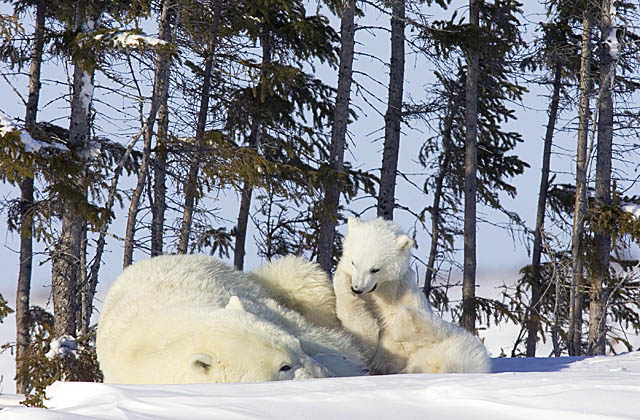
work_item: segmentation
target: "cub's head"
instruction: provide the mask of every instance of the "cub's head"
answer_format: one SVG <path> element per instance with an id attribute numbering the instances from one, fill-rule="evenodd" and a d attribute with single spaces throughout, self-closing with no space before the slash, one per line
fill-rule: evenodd
<path id="1" fill-rule="evenodd" d="M 225 309 L 219 311 L 223 316 L 217 316 L 213 324 L 207 322 L 211 328 L 201 331 L 201 338 L 193 342 L 186 361 L 187 367 L 181 382 L 186 383 L 221 382 L 255 382 L 324 377 L 328 376 L 326 370 L 303 351 L 297 338 L 272 323 L 262 320 L 250 313 L 246 312 L 238 298 L 233 296 Z"/>
<path id="2" fill-rule="evenodd" d="M 398 281 L 409 268 L 410 248 L 414 245 L 414 241 L 407 235 L 401 232 L 399 226 L 392 222 L 379 218 L 368 221 L 362 221 L 357 218 L 348 218 L 348 230 L 344 240 L 343 249 L 344 270 L 350 271 L 351 277 L 351 288 L 354 293 L 359 294 L 373 292 L 380 283 L 387 281 Z"/>

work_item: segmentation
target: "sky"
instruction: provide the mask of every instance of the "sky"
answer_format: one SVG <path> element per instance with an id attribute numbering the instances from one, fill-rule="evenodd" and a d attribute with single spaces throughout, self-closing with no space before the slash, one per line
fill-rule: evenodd
<path id="1" fill-rule="evenodd" d="M 361 420 L 413 419 L 482 420 L 612 420 L 640 419 L 640 351 L 621 355 L 584 358 L 519 358 L 494 360 L 494 374 L 421 374 L 319 379 L 246 384 L 140 385 L 122 385 L 56 382 L 48 391 L 47 409 L 16 407 L 17 397 L 9 395 L 0 395 L 0 418 L 15 420 L 153 419 L 264 420 L 321 420 L 338 419 Z"/>

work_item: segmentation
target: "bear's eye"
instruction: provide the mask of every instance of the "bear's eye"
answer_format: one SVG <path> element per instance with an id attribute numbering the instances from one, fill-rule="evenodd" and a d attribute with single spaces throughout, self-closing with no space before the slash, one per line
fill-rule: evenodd
<path id="1" fill-rule="evenodd" d="M 378 268 L 374 268 L 370 269 L 371 274 L 372 273 L 376 273 L 380 271 L 380 269 Z"/>
<path id="2" fill-rule="evenodd" d="M 354 267 L 355 265 L 355 264 L 353 260 L 351 262 Z"/>
<path id="3" fill-rule="evenodd" d="M 282 372 L 286 372 L 291 370 L 293 368 L 289 365 L 284 364 L 286 365 L 281 366 L 280 371 Z"/>

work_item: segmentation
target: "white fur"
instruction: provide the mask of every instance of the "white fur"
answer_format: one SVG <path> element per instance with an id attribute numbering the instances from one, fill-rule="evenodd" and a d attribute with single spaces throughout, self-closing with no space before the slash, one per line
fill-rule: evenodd
<path id="1" fill-rule="evenodd" d="M 444 321 L 432 313 L 430 305 L 418 285 L 413 272 L 409 267 L 410 249 L 414 244 L 412 239 L 402 232 L 396 223 L 379 218 L 368 221 L 350 218 L 343 248 L 343 255 L 338 264 L 334 279 L 334 285 L 338 317 L 346 328 L 359 338 L 365 345 L 364 356 L 372 370 L 377 373 L 430 372 L 486 372 L 489 368 L 489 359 L 483 346 L 475 337 L 464 330 Z"/>
<path id="2" fill-rule="evenodd" d="M 317 325 L 332 328 L 341 328 L 340 322 L 337 318 L 335 296 L 331 280 L 324 270 L 316 263 L 297 256 L 289 255 L 276 260 L 264 265 L 251 273 L 260 282 L 265 285 L 273 298 L 282 304 L 298 312 Z M 292 279 L 292 274 L 295 274 L 295 279 Z"/>
<path id="3" fill-rule="evenodd" d="M 97 354 L 106 382 L 137 383 L 243 382 L 314 377 L 355 375 L 363 373 L 363 365 L 351 336 L 342 330 L 326 328 L 314 324 L 302 315 L 271 298 L 266 282 L 261 282 L 258 274 L 244 274 L 211 257 L 198 255 L 167 255 L 137 262 L 123 271 L 109 291 L 100 318 L 97 336 Z M 289 280 L 293 286 L 298 280 L 294 271 L 281 284 Z M 280 370 L 285 364 L 291 368 Z"/>

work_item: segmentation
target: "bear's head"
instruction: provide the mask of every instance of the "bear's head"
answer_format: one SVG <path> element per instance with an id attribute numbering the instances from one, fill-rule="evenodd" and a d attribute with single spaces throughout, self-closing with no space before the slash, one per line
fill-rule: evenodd
<path id="1" fill-rule="evenodd" d="M 226 308 L 216 311 L 215 315 L 201 321 L 209 327 L 200 330 L 200 337 L 193 340 L 188 340 L 189 344 L 185 346 L 186 356 L 183 360 L 184 368 L 179 382 L 186 383 L 227 382 L 256 382 L 325 377 L 329 375 L 326 370 L 303 351 L 298 339 L 273 323 L 261 319 L 250 313 L 245 311 L 239 299 L 233 296 Z"/>
<path id="2" fill-rule="evenodd" d="M 375 290 L 380 283 L 387 281 L 397 281 L 409 269 L 410 249 L 414 244 L 414 240 L 402 232 L 398 225 L 390 221 L 379 218 L 367 221 L 362 221 L 357 218 L 348 218 L 348 230 L 343 243 L 343 259 L 346 259 L 346 269 L 351 269 L 351 289 L 355 294 L 369 293 Z"/>

